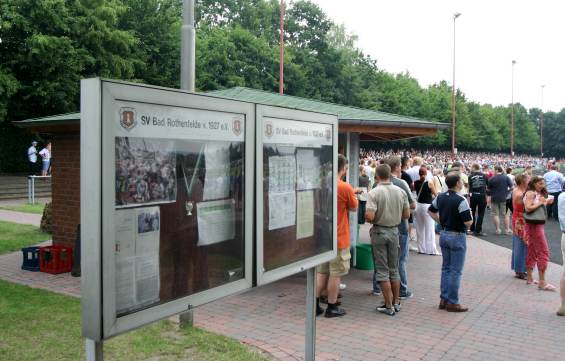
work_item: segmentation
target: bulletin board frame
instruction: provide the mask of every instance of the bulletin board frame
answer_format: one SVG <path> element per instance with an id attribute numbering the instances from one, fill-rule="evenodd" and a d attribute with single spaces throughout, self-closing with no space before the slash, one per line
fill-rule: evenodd
<path id="1" fill-rule="evenodd" d="M 81 259 L 82 271 L 81 284 L 82 328 L 83 336 L 94 341 L 101 341 L 221 298 L 251 288 L 253 277 L 254 168 L 255 122 L 255 108 L 254 104 L 166 88 L 96 78 L 81 80 L 81 229 L 82 251 Z M 225 113 L 241 115 L 245 121 L 244 136 L 245 161 L 244 228 L 244 277 L 240 279 L 184 297 L 152 306 L 118 317 L 116 312 L 115 221 L 113 217 L 115 205 L 115 183 L 108 173 L 115 173 L 114 127 L 107 124 L 118 116 L 116 110 L 117 102 L 130 102 L 199 111 Z"/>
<path id="2" fill-rule="evenodd" d="M 307 270 L 334 259 L 337 254 L 337 167 L 338 145 L 338 117 L 334 114 L 318 113 L 264 105 L 256 105 L 256 175 L 257 179 L 256 186 L 256 276 L 257 285 L 264 285 Z M 272 144 L 274 139 L 268 139 L 265 135 L 266 122 L 272 122 L 277 120 L 302 122 L 306 124 L 328 125 L 331 129 L 332 155 L 333 162 L 332 181 L 333 192 L 332 203 L 333 210 L 332 217 L 332 249 L 270 270 L 265 269 L 264 248 L 264 220 L 266 216 L 263 200 L 264 189 L 262 172 L 264 165 L 263 148 L 265 144 Z"/>

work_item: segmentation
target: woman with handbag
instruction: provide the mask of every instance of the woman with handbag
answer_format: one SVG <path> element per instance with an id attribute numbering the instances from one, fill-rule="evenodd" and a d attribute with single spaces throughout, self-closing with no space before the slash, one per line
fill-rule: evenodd
<path id="1" fill-rule="evenodd" d="M 419 171 L 419 177 L 421 178 L 414 183 L 417 194 L 417 201 L 416 210 L 414 215 L 416 223 L 416 228 L 418 253 L 432 255 L 441 255 L 436 246 L 435 231 L 435 222 L 428 213 L 428 209 L 432 203 L 438 192 L 437 192 L 432 181 L 426 181 L 427 174 L 427 170 L 425 167 L 421 167 Z"/>
<path id="2" fill-rule="evenodd" d="M 546 218 L 546 207 L 554 201 L 550 198 L 546 198 L 548 194 L 545 185 L 544 178 L 535 175 L 528 183 L 527 190 L 524 199 L 524 205 L 525 235 L 528 247 L 528 251 L 526 259 L 527 277 L 527 284 L 534 284 L 538 283 L 538 289 L 548 291 L 556 291 L 555 287 L 545 281 L 545 272 L 547 268 L 549 260 L 549 250 L 547 241 L 544 231 L 544 226 Z M 532 278 L 533 268 L 537 265 L 539 277 L 539 283 Z"/>
<path id="3" fill-rule="evenodd" d="M 523 216 L 524 212 L 524 194 L 526 193 L 529 179 L 529 175 L 525 173 L 521 173 L 515 177 L 516 186 L 512 192 L 512 200 L 514 212 L 512 214 L 512 227 L 513 231 L 512 244 L 512 252 L 511 269 L 515 271 L 515 277 L 521 279 L 526 279 L 527 275 L 526 270 L 526 257 L 528 249 L 524 234 L 525 226 L 525 221 Z"/>

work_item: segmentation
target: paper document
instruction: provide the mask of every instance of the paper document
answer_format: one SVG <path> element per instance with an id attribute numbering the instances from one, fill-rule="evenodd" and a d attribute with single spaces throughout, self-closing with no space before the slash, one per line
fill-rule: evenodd
<path id="1" fill-rule="evenodd" d="M 296 160 L 294 155 L 286 155 L 284 156 L 273 156 L 269 157 L 269 193 L 281 193 L 295 190 L 296 178 Z"/>
<path id="2" fill-rule="evenodd" d="M 310 237 L 314 235 L 314 191 L 302 191 L 297 193 L 297 234 L 296 238 L 298 239 Z"/>
<path id="3" fill-rule="evenodd" d="M 315 156 L 313 149 L 298 149 L 296 154 L 297 176 L 297 185 L 296 189 L 299 190 L 315 189 L 320 188 L 320 183 L 321 179 L 320 174 L 320 163 L 319 158 Z"/>
<path id="4" fill-rule="evenodd" d="M 293 189 L 292 191 L 283 193 L 268 193 L 269 203 L 269 220 L 268 229 L 272 230 L 291 226 L 295 224 L 296 216 L 296 193 Z"/>
<path id="5" fill-rule="evenodd" d="M 205 162 L 206 166 L 203 195 L 203 200 L 207 200 L 220 199 L 229 197 L 229 193 L 230 179 L 229 174 L 230 170 L 229 149 L 229 143 L 224 143 L 212 142 L 205 145 Z"/>
<path id="6" fill-rule="evenodd" d="M 197 203 L 197 212 L 198 216 L 197 220 L 199 237 L 197 246 L 205 246 L 233 239 L 235 238 L 235 203 L 232 198 L 227 200 L 222 200 Z"/>

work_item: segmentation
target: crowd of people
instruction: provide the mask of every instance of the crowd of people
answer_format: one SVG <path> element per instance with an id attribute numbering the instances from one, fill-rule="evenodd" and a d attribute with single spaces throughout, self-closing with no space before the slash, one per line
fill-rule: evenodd
<path id="1" fill-rule="evenodd" d="M 435 151 L 416 154 L 410 151 L 361 151 L 359 167 L 359 187 L 355 188 L 343 180 L 348 171 L 347 159 L 340 154 L 338 161 L 338 258 L 318 269 L 317 314 L 325 313 L 325 317 L 338 317 L 347 314 L 340 306 L 339 293 L 341 278 L 348 273 L 350 255 L 349 212 L 359 211 L 359 223 L 368 222 L 372 224 L 370 232 L 374 269 L 372 294 L 384 297 L 384 304 L 377 306 L 377 312 L 392 316 L 401 311 L 401 301 L 412 297 L 415 292 L 409 287 L 406 266 L 410 250 L 423 254 L 443 256 L 439 308 L 452 312 L 465 312 L 469 309 L 459 301 L 459 291 L 467 248 L 466 235 L 487 236 L 482 227 L 486 211 L 490 209 L 496 235 L 512 235 L 513 242 L 511 266 L 515 276 L 544 291 L 556 291 L 556 287 L 545 280 L 545 273 L 549 260 L 549 246 L 544 232 L 545 222 L 558 220 L 562 232 L 561 247 L 565 261 L 565 178 L 558 170 L 557 160 L 523 156 L 512 157 L 486 153 L 460 153 L 454 158 L 450 153 Z M 561 304 L 557 314 L 565 317 L 565 270 L 560 282 Z M 325 311 L 320 303 L 328 303 Z M 435 235 L 439 233 L 439 248 Z M 537 267 L 537 280 L 533 272 Z"/>

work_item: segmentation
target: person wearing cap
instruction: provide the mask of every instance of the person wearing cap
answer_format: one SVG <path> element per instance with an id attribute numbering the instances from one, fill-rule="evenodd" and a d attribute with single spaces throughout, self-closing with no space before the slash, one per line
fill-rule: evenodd
<path id="1" fill-rule="evenodd" d="M 31 145 L 28 149 L 27 151 L 28 163 L 28 173 L 33 176 L 35 172 L 37 167 L 37 151 L 36 144 L 37 146 L 37 141 L 32 141 Z"/>

